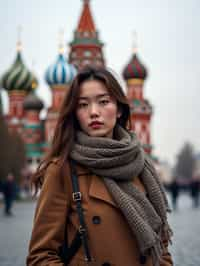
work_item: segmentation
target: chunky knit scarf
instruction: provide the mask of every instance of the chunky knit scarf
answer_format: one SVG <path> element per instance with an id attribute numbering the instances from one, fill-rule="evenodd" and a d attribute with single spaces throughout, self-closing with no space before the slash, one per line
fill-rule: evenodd
<path id="1" fill-rule="evenodd" d="M 152 257 L 154 266 L 160 265 L 160 260 L 163 252 L 162 237 L 170 239 L 172 232 L 168 224 L 167 219 L 168 203 L 162 186 L 150 160 L 145 154 L 135 135 L 126 131 L 121 127 L 117 125 L 114 131 L 114 139 L 99 137 L 91 137 L 80 131 L 77 132 L 76 139 L 70 157 L 82 165 L 86 167 L 92 172 L 102 178 L 107 188 L 123 214 L 136 238 L 141 255 L 146 255 L 150 253 Z M 147 196 L 133 185 L 133 181 L 134 177 L 140 177 L 147 193 Z"/>

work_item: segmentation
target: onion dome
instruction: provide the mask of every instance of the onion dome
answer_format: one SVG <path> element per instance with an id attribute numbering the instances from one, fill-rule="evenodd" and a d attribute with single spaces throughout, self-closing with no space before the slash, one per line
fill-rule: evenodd
<path id="1" fill-rule="evenodd" d="M 40 111 L 44 106 L 43 102 L 41 101 L 37 95 L 33 92 L 30 92 L 32 93 L 29 93 L 26 97 L 24 101 L 23 106 L 25 110 L 36 110 Z"/>
<path id="2" fill-rule="evenodd" d="M 70 84 L 76 75 L 77 73 L 77 71 L 74 65 L 68 63 L 64 57 L 62 53 L 60 53 L 58 57 L 56 62 L 48 67 L 47 72 L 46 70 L 45 76 L 46 82 L 50 85 L 48 86 L 62 85 L 66 85 Z"/>
<path id="3" fill-rule="evenodd" d="M 132 58 L 128 64 L 125 68 L 123 72 L 123 76 L 125 80 L 136 79 L 138 79 L 145 80 L 147 76 L 147 71 L 145 67 L 140 61 L 136 53 L 135 52 Z"/>
<path id="4" fill-rule="evenodd" d="M 6 90 L 9 92 L 14 91 L 23 91 L 28 92 L 32 90 L 33 81 L 36 81 L 36 79 L 32 73 L 28 70 L 23 61 L 22 58 L 20 51 L 18 51 L 16 58 L 13 64 L 7 72 L 2 76 L 1 81 L 1 86 Z"/>

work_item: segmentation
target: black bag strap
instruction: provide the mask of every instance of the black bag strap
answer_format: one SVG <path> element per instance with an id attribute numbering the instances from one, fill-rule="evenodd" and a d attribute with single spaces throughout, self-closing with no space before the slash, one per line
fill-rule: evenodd
<path id="1" fill-rule="evenodd" d="M 71 260 L 74 256 L 81 246 L 81 240 L 78 230 L 77 232 L 70 246 L 71 247 L 68 247 L 67 238 L 67 231 L 66 229 L 64 241 L 62 245 L 59 250 L 59 255 L 61 259 L 65 266 L 67 266 Z"/>
<path id="2" fill-rule="evenodd" d="M 70 160 L 71 176 L 73 193 L 72 194 L 73 201 L 77 202 L 76 203 L 76 207 L 79 219 L 80 227 L 79 225 L 79 230 L 77 231 L 75 236 L 70 246 L 68 248 L 67 227 L 67 221 L 66 221 L 64 233 L 64 241 L 62 245 L 59 250 L 59 255 L 61 259 L 65 266 L 67 266 L 81 246 L 81 244 L 83 245 L 84 253 L 86 262 L 90 262 L 92 260 L 91 257 L 88 244 L 86 225 L 85 223 L 83 211 L 81 203 L 82 196 L 80 191 L 79 190 L 79 186 L 75 163 L 74 161 Z"/>
<path id="3" fill-rule="evenodd" d="M 77 212 L 79 217 L 79 224 L 80 222 L 78 233 L 79 231 L 80 238 L 83 246 L 85 258 L 85 261 L 90 262 L 92 261 L 91 257 L 88 242 L 88 237 L 87 230 L 84 217 L 81 201 L 82 199 L 82 195 L 79 189 L 78 177 L 77 176 L 75 162 L 71 160 L 70 164 L 71 168 L 71 172 L 72 182 L 73 192 L 72 196 L 74 202 L 75 200 Z"/>

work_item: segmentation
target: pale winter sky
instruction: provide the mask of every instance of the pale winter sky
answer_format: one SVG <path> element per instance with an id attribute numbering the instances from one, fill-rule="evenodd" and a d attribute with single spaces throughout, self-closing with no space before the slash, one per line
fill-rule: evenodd
<path id="1" fill-rule="evenodd" d="M 172 163 L 184 142 L 188 140 L 193 143 L 196 151 L 200 151 L 200 46 L 200 0 L 139 0 L 125 0 L 121 1 L 107 0 L 91 0 L 91 7 L 97 28 L 100 33 L 100 39 L 105 43 L 104 52 L 108 65 L 120 76 L 124 65 L 129 61 L 132 54 L 133 42 L 133 32 L 136 31 L 138 35 L 138 53 L 140 58 L 149 70 L 149 76 L 145 85 L 145 97 L 149 99 L 154 108 L 154 114 L 151 125 L 152 131 L 152 140 L 154 147 L 154 153 L 163 159 L 167 159 Z M 22 25 L 23 58 L 27 66 L 31 69 L 34 61 L 34 71 L 40 82 L 38 93 L 47 105 L 51 104 L 51 95 L 43 77 L 46 69 L 56 58 L 58 53 L 58 32 L 62 27 L 65 33 L 66 53 L 70 50 L 66 45 L 72 40 L 73 34 L 78 22 L 82 6 L 82 0 L 41 0 L 9 0 L 5 1 L 0 0 L 0 34 L 1 38 L 0 51 L 0 76 L 4 73 L 14 60 L 16 52 L 17 26 Z M 7 111 L 6 94 L 2 93 L 5 105 Z"/>

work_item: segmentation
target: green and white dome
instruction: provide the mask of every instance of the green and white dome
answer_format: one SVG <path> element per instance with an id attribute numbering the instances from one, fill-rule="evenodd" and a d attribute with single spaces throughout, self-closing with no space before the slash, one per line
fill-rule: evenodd
<path id="1" fill-rule="evenodd" d="M 38 82 L 37 81 L 36 77 L 31 73 L 25 65 L 22 59 L 22 57 L 20 51 L 18 51 L 17 54 L 16 58 L 13 64 L 12 65 L 1 78 L 0 82 L 2 87 L 9 92 L 16 91 L 21 91 L 28 92 L 35 88 L 36 87 Z"/>

